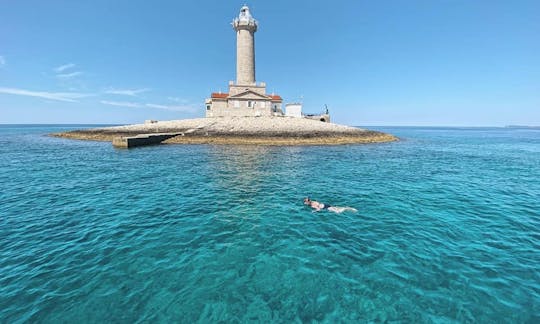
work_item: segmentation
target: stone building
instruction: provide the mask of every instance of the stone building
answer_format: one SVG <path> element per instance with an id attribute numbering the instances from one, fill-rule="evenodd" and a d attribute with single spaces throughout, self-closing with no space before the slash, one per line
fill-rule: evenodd
<path id="1" fill-rule="evenodd" d="M 206 109 L 206 117 L 245 116 L 264 116 L 283 115 L 282 108 L 282 99 L 279 95 L 266 93 L 266 84 L 263 82 L 257 83 L 255 77 L 255 59 L 254 36 L 259 24 L 252 16 L 247 6 L 243 6 L 240 11 L 239 16 L 233 20 L 232 24 L 237 36 L 236 82 L 229 80 L 229 89 L 228 93 L 212 93 L 210 98 L 206 99 L 205 103 Z"/>

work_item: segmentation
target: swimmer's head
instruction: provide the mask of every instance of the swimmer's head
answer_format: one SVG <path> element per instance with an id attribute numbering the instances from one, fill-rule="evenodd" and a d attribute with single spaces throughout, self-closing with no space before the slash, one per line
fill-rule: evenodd
<path id="1" fill-rule="evenodd" d="M 304 204 L 308 205 L 308 203 L 309 205 L 311 201 L 309 197 L 305 197 L 307 198 L 304 198 Z"/>

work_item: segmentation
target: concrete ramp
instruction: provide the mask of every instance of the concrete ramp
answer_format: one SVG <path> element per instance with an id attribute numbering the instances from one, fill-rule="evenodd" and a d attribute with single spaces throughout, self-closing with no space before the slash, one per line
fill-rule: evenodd
<path id="1" fill-rule="evenodd" d="M 183 133 L 156 133 L 152 134 L 142 134 L 130 137 L 117 137 L 113 139 L 112 144 L 114 147 L 121 148 L 130 148 L 139 146 L 143 146 L 159 144 L 165 140 L 179 135 L 183 135 Z"/>

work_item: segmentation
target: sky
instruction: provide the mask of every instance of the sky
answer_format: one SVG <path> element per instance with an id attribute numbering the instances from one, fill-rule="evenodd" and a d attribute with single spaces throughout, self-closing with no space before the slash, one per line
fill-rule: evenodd
<path id="1" fill-rule="evenodd" d="M 0 124 L 27 123 L 54 124 L 114 124 L 139 123 L 149 119 L 163 120 L 204 117 L 204 99 L 212 92 L 227 92 L 228 81 L 236 78 L 236 35 L 230 23 L 245 2 L 260 24 L 255 37 L 256 61 L 256 79 L 267 83 L 267 92 L 281 95 L 285 103 L 302 101 L 304 112 L 319 113 L 327 105 L 334 122 L 359 126 L 479 126 L 540 125 L 540 1 L 460 0 L 353 0 L 315 1 L 255 0 L 243 2 L 226 0 L 176 1 L 104 0 L 82 1 L 0 0 Z"/>

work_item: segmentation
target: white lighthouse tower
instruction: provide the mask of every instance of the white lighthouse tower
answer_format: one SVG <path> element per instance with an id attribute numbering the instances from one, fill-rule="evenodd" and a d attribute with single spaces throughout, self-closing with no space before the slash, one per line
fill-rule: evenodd
<path id="1" fill-rule="evenodd" d="M 206 109 L 206 117 L 269 116 L 279 116 L 284 115 L 281 108 L 282 102 L 282 98 L 278 95 L 274 93 L 270 94 L 266 94 L 266 84 L 263 82 L 257 83 L 255 77 L 255 58 L 254 35 L 258 28 L 258 23 L 252 16 L 248 7 L 245 4 L 240 10 L 239 14 L 232 22 L 233 27 L 236 32 L 236 82 L 229 80 L 229 89 L 228 93 L 216 92 L 212 93 L 210 98 L 206 99 L 205 103 Z"/>
<path id="2" fill-rule="evenodd" d="M 241 9 L 238 17 L 233 20 L 232 24 L 236 32 L 237 38 L 237 62 L 236 67 L 237 73 L 237 77 L 236 81 L 237 85 L 255 85 L 255 58 L 254 35 L 257 30 L 258 23 L 252 16 L 248 7 L 245 4 Z"/>

